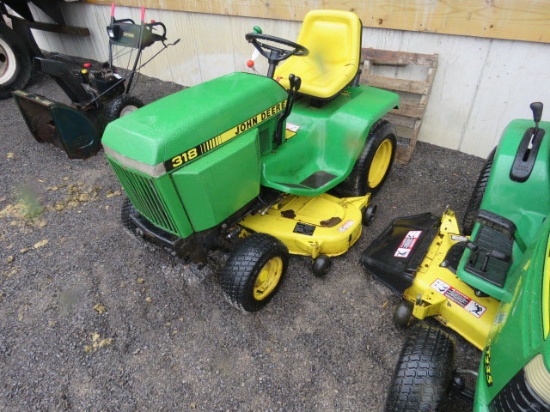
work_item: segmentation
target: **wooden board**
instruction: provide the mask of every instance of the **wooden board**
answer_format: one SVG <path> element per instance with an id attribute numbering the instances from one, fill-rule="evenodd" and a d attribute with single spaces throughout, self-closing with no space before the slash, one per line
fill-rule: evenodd
<path id="1" fill-rule="evenodd" d="M 438 59 L 437 53 L 432 55 L 415 53 L 390 51 L 370 48 L 364 48 L 362 51 L 363 71 L 361 75 L 361 83 L 393 91 L 399 94 L 401 98 L 400 108 L 392 110 L 385 118 L 390 121 L 396 126 L 398 137 L 398 146 L 396 156 L 396 162 L 406 165 L 410 160 L 414 151 L 436 71 Z"/>
<path id="2" fill-rule="evenodd" d="M 306 13 L 312 9 L 340 9 L 352 11 L 359 15 L 365 27 L 459 35 L 487 38 L 495 38 L 550 43 L 550 0 L 477 0 L 443 1 L 413 0 L 402 2 L 382 0 L 316 0 L 309 2 L 290 0 L 261 1 L 255 0 L 210 0 L 206 1 L 188 0 L 115 0 L 117 6 L 142 7 L 190 12 L 297 21 L 302 21 Z M 114 0 L 84 0 L 88 3 L 110 5 Z"/>

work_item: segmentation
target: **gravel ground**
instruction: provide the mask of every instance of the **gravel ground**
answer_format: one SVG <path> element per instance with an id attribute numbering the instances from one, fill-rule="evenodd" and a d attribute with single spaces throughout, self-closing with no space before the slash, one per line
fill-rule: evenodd
<path id="1" fill-rule="evenodd" d="M 129 411 L 142 410 L 163 411 L 186 410 L 219 411 L 381 411 L 405 332 L 392 324 L 391 314 L 399 298 L 363 271 L 359 261 L 360 254 L 394 217 L 429 211 L 440 215 L 448 204 L 461 216 L 484 160 L 420 142 L 409 166 L 396 165 L 376 200 L 378 216 L 347 255 L 334 259 L 332 271 L 323 279 L 314 278 L 309 269 L 309 259 L 293 256 L 284 285 L 270 304 L 257 314 L 244 314 L 232 308 L 224 299 L 216 276 L 226 256 L 213 252 L 210 263 L 203 271 L 184 264 L 130 236 L 120 225 L 121 187 L 101 152 L 88 160 L 69 160 L 63 152 L 48 144 L 41 145 L 32 138 L 12 99 L 0 101 L 0 261 L 0 410 L 11 411 Z M 182 88 L 177 85 L 143 77 L 134 92 L 146 103 Z M 459 367 L 477 368 L 479 352 L 457 337 L 457 359 Z M 39 78 L 30 89 L 56 100 L 66 100 L 60 89 L 49 78 Z M 472 407 L 457 400 L 449 410 L 466 411 Z"/>

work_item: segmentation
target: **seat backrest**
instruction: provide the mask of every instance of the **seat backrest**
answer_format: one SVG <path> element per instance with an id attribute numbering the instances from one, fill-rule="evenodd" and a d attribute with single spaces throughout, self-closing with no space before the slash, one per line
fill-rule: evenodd
<path id="1" fill-rule="evenodd" d="M 302 78 L 301 93 L 324 99 L 329 98 L 337 94 L 353 80 L 359 69 L 361 46 L 362 25 L 358 16 L 352 12 L 337 10 L 315 10 L 309 12 L 304 19 L 302 27 L 296 42 L 306 47 L 310 51 L 308 56 L 293 56 L 281 64 L 275 72 L 275 78 L 278 78 L 283 86 L 288 88 L 288 75 L 292 73 Z"/>

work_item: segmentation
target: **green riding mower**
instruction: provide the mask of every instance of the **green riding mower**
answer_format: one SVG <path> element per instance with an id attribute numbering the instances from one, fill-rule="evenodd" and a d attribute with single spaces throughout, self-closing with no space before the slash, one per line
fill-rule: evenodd
<path id="1" fill-rule="evenodd" d="M 464 217 L 461 234 L 455 214 L 449 210 L 440 218 L 429 213 L 394 220 L 390 227 L 366 249 L 362 256 L 362 263 L 366 270 L 404 298 L 393 313 L 397 325 L 407 325 L 413 319 L 433 318 L 455 331 L 483 352 L 477 376 L 475 392 L 465 387 L 465 376 L 454 369 L 454 343 L 447 333 L 439 327 L 421 321 L 412 328 L 406 340 L 396 367 L 386 405 L 386 411 L 421 411 L 444 410 L 451 389 L 474 398 L 474 411 L 550 411 L 550 218 L 550 122 L 541 122 L 542 103 L 531 103 L 534 120 L 514 120 L 506 128 L 497 147 L 490 154 L 479 176 Z"/>
<path id="2" fill-rule="evenodd" d="M 17 89 L 12 93 L 30 131 L 38 142 L 48 142 L 65 151 L 69 158 L 85 159 L 97 153 L 101 146 L 101 138 L 106 124 L 143 106 L 142 102 L 136 97 L 129 94 L 135 76 L 141 68 L 169 46 L 166 42 L 166 28 L 162 22 L 146 23 L 144 19 L 145 9 L 141 10 L 141 24 L 137 24 L 131 19 L 116 20 L 114 16 L 114 4 L 111 9 L 111 20 L 107 28 L 109 39 L 109 58 L 107 62 L 97 65 L 87 62 L 78 69 L 70 69 L 66 62 L 57 58 L 34 57 L 35 69 L 52 77 L 63 90 L 70 100 L 70 104 L 53 101 L 43 96 Z M 142 51 L 156 42 L 161 42 L 164 47 L 144 63 L 141 63 Z M 114 61 L 119 58 L 128 62 L 124 73 L 115 67 Z"/>
<path id="3" fill-rule="evenodd" d="M 370 199 L 385 181 L 395 156 L 396 136 L 393 126 L 381 118 L 398 105 L 399 97 L 394 93 L 359 84 L 362 24 L 353 12 L 321 10 L 307 13 L 297 43 L 257 32 L 247 33 L 246 38 L 269 62 L 268 76 L 239 72 L 231 73 L 170 95 L 108 125 L 103 138 L 105 152 L 128 197 L 122 209 L 122 219 L 126 227 L 182 259 L 204 265 L 209 249 L 220 248 L 232 251 L 221 274 L 222 290 L 231 304 L 245 311 L 256 311 L 265 306 L 276 293 L 287 270 L 289 254 L 311 256 L 313 273 L 320 276 L 328 271 L 332 257 L 345 253 L 359 238 L 364 223 L 371 219 L 375 209 Z"/>

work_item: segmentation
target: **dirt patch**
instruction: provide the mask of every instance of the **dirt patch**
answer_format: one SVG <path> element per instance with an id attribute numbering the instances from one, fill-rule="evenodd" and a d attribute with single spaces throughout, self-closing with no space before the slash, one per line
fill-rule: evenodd
<path id="1" fill-rule="evenodd" d="M 172 411 L 177 410 L 226 411 L 381 411 L 405 332 L 392 325 L 391 314 L 399 298 L 363 271 L 358 256 L 394 217 L 430 211 L 440 215 L 448 204 L 461 216 L 484 160 L 421 142 L 409 166 L 396 166 L 375 201 L 379 208 L 375 220 L 348 254 L 334 260 L 331 272 L 322 280 L 311 274 L 309 258 L 293 257 L 281 291 L 263 311 L 249 316 L 235 310 L 223 298 L 216 274 L 226 258 L 222 253 L 212 253 L 210 266 L 202 270 L 185 265 L 128 235 L 119 223 L 122 189 L 101 152 L 88 160 L 69 160 L 63 152 L 48 144 L 39 144 L 31 137 L 12 99 L 0 101 L 0 246 L 0 410 Z M 177 85 L 143 77 L 134 93 L 146 103 L 182 88 Z M 457 357 L 460 367 L 476 369 L 479 353 L 459 338 Z M 62 92 L 49 78 L 42 78 L 31 89 L 52 99 L 63 100 Z M 472 407 L 455 401 L 452 410 L 465 411 Z"/>

